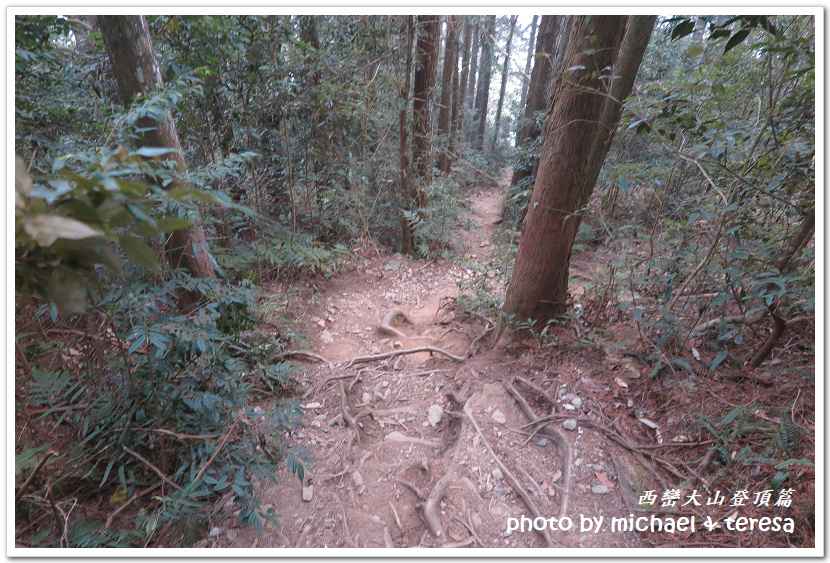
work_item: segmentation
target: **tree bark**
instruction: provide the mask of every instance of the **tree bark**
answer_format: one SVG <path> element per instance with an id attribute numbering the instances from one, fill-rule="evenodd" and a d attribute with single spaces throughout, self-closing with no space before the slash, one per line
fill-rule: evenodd
<path id="1" fill-rule="evenodd" d="M 554 52 L 557 41 L 563 32 L 564 21 L 568 16 L 555 16 L 543 15 L 539 27 L 535 51 L 535 59 L 525 107 L 524 115 L 519 132 L 516 147 L 519 148 L 536 140 L 541 133 L 542 128 L 533 117 L 538 113 L 545 110 L 548 102 L 548 88 L 556 61 Z M 520 181 L 533 173 L 535 158 L 523 158 L 515 164 L 511 180 L 511 186 L 517 185 Z M 557 70 L 560 64 L 556 64 Z"/>
<path id="2" fill-rule="evenodd" d="M 417 16 L 418 28 L 418 35 L 416 51 L 416 66 L 414 82 L 413 103 L 413 172 L 415 183 L 415 199 L 418 208 L 426 206 L 423 186 L 432 182 L 432 118 L 431 101 L 437 78 L 437 65 L 440 27 L 438 15 Z"/>
<path id="3" fill-rule="evenodd" d="M 492 59 L 493 47 L 490 36 L 494 33 L 496 16 L 492 15 L 487 17 L 484 23 L 483 30 L 480 41 L 481 45 L 481 57 L 479 75 L 479 82 L 477 86 L 475 109 L 478 126 L 474 143 L 474 147 L 479 151 L 483 150 L 484 138 L 489 97 L 489 92 L 492 73 Z"/>
<path id="4" fill-rule="evenodd" d="M 525 70 L 525 76 L 522 77 L 522 87 L 519 107 L 522 108 L 526 106 L 528 87 L 530 83 L 530 78 L 534 56 L 536 49 L 535 40 L 537 27 L 538 15 L 534 15 L 531 24 L 531 33 L 528 42 L 528 49 Z M 518 146 L 521 127 L 518 127 L 516 133 L 516 146 Z"/>
<path id="5" fill-rule="evenodd" d="M 524 221 L 512 278 L 503 310 L 516 321 L 531 319 L 545 321 L 563 314 L 567 307 L 567 285 L 570 254 L 576 232 L 577 216 L 586 186 L 593 186 L 600 170 L 586 159 L 598 142 L 597 136 L 610 134 L 599 123 L 607 99 L 603 94 L 605 81 L 592 74 L 594 70 L 612 67 L 617 58 L 628 18 L 624 16 L 575 17 L 565 57 L 567 68 L 574 68 L 567 81 L 560 80 L 550 105 L 550 116 L 545 126 L 540 165 L 528 211 Z"/>
<path id="6" fill-rule="evenodd" d="M 444 174 L 449 174 L 449 158 L 446 150 L 450 143 L 449 137 L 451 126 L 451 117 L 454 110 L 453 101 L 453 82 L 458 82 L 457 71 L 457 58 L 458 51 L 457 38 L 458 16 L 448 16 L 441 84 L 441 97 L 437 131 L 439 144 L 438 167 Z"/>
<path id="7" fill-rule="evenodd" d="M 412 204 L 413 199 L 408 179 L 408 166 L 409 162 L 408 151 L 408 140 L 407 117 L 412 68 L 412 53 L 414 29 L 413 16 L 406 16 L 407 39 L 404 87 L 401 91 L 402 105 L 399 116 L 399 126 L 400 134 L 399 145 L 402 211 L 407 210 Z M 402 212 L 400 221 L 402 233 L 401 254 L 406 255 L 411 254 L 413 250 L 411 224 Z"/>
<path id="8" fill-rule="evenodd" d="M 518 16 L 511 16 L 510 25 L 508 36 L 506 43 L 505 56 L 502 72 L 502 77 L 500 91 L 494 125 L 494 134 L 491 148 L 491 152 L 495 151 L 500 127 L 500 123 L 509 71 L 509 65 L 511 53 L 511 43 L 516 23 Z"/>
<path id="9" fill-rule="evenodd" d="M 98 16 L 97 20 L 110 60 L 118 91 L 125 107 L 129 107 L 138 95 L 149 95 L 163 84 L 146 19 L 142 16 Z M 210 277 L 215 274 L 203 228 L 198 225 L 172 231 L 164 247 L 165 257 L 174 270 L 185 269 L 194 277 Z M 178 171 L 184 171 L 185 164 L 177 131 L 171 113 L 166 109 L 160 122 L 145 117 L 138 121 L 138 126 L 146 130 L 142 133 L 141 145 L 147 147 L 164 147 L 174 149 L 169 158 L 175 161 Z M 199 302 L 200 296 L 193 292 L 184 292 L 179 295 L 178 306 L 181 311 L 189 310 Z M 181 187 L 177 182 L 173 182 L 168 188 Z"/>

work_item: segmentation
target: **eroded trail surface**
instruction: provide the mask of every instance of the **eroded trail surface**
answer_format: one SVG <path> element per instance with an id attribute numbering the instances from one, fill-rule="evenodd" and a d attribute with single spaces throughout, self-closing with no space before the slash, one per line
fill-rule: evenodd
<path id="1" fill-rule="evenodd" d="M 447 262 L 395 257 L 364 257 L 356 271 L 326 280 L 305 306 L 301 320 L 311 338 L 309 349 L 331 361 L 331 365 L 298 356 L 290 359 L 304 370 L 299 380 L 310 390 L 303 398 L 307 417 L 306 426 L 286 439 L 312 452 L 316 460 L 305 491 L 295 476 L 283 470 L 279 484 L 264 482 L 261 498 L 280 515 L 281 529 L 266 525 L 261 537 L 250 529 L 236 527 L 232 503 L 216 511 L 213 530 L 203 546 L 279 548 L 284 547 L 631 547 L 640 545 L 635 535 L 610 531 L 610 517 L 630 515 L 632 483 L 620 487 L 621 452 L 596 429 L 602 422 L 591 412 L 596 394 L 610 391 L 607 373 L 584 362 L 563 360 L 560 354 L 525 343 L 491 342 L 487 319 L 466 316 L 454 304 L 461 284 L 472 275 L 463 265 Z M 490 253 L 500 205 L 498 188 L 474 194 L 469 216 L 476 225 L 467 235 L 464 256 L 485 263 Z M 525 517 L 570 518 L 570 530 L 510 532 L 507 519 Z M 538 431 L 527 416 L 545 417 L 553 412 L 576 420 L 565 426 L 560 418 Z M 606 519 L 600 532 L 581 530 L 580 516 Z M 420 347 L 437 348 L 447 353 L 425 351 L 400 355 L 401 351 Z M 391 329 L 378 326 L 393 311 Z"/>

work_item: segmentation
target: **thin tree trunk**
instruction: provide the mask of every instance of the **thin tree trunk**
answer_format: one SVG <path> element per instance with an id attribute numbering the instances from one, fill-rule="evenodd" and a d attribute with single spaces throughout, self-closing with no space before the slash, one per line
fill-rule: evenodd
<path id="1" fill-rule="evenodd" d="M 460 151 L 460 146 L 458 142 L 463 136 L 465 125 L 465 116 L 467 105 L 466 100 L 468 99 L 466 94 L 469 80 L 471 55 L 471 25 L 469 16 L 463 16 L 463 27 L 462 64 L 458 90 L 457 94 L 458 98 L 455 102 L 453 122 L 455 122 L 453 140 L 453 145 L 456 150 L 452 152 Z"/>
<path id="2" fill-rule="evenodd" d="M 790 240 L 772 266 L 782 274 L 792 269 L 792 263 L 795 256 L 812 238 L 815 226 L 815 213 L 813 209 L 804 217 L 800 229 Z M 753 355 L 746 364 L 750 367 L 757 368 L 766 359 L 778 343 L 786 330 L 787 321 L 778 312 L 778 299 L 768 307 L 775 324 L 772 332 L 764 343 Z"/>
<path id="3" fill-rule="evenodd" d="M 408 210 L 413 200 L 408 179 L 408 141 L 407 118 L 409 95 L 411 84 L 413 35 L 414 33 L 413 16 L 406 16 L 407 34 L 406 66 L 405 75 L 405 87 L 401 90 L 402 106 L 399 116 L 400 142 L 399 148 L 400 164 L 402 211 Z M 411 225 L 403 213 L 400 220 L 402 233 L 401 254 L 406 255 L 411 254 L 413 250 Z"/>
<path id="4" fill-rule="evenodd" d="M 570 254 L 576 232 L 576 214 L 586 185 L 593 186 L 600 170 L 591 167 L 585 157 L 598 142 L 596 137 L 609 134 L 598 122 L 605 106 L 606 97 L 600 94 L 605 82 L 593 74 L 594 69 L 613 67 L 626 28 L 627 16 L 575 17 L 565 58 L 568 68 L 574 68 L 568 82 L 560 81 L 551 102 L 549 118 L 545 126 L 540 166 L 529 208 L 524 222 L 512 278 L 504 306 L 505 313 L 517 321 L 536 319 L 543 321 L 557 317 L 567 310 L 567 285 Z"/>
<path id="5" fill-rule="evenodd" d="M 502 72 L 502 76 L 500 92 L 494 126 L 494 134 L 491 148 L 491 152 L 495 151 L 498 138 L 501 117 L 506 90 L 511 52 L 511 43 L 516 23 L 518 16 L 511 16 L 510 25 L 508 36 L 506 43 L 505 56 Z"/>
<path id="6" fill-rule="evenodd" d="M 449 174 L 449 159 L 446 149 L 450 143 L 449 137 L 451 126 L 451 116 L 454 109 L 453 104 L 453 81 L 457 81 L 457 38 L 458 16 L 448 16 L 441 84 L 441 98 L 437 131 L 439 144 L 438 167 L 444 174 Z"/>
<path id="7" fill-rule="evenodd" d="M 492 59 L 493 47 L 490 37 L 494 32 L 496 15 L 486 17 L 480 41 L 481 43 L 481 57 L 479 75 L 479 82 L 477 86 L 476 99 L 476 118 L 478 121 L 478 126 L 474 143 L 474 147 L 479 151 L 483 150 L 484 136 L 485 132 L 490 85 L 492 73 Z"/>
<path id="8" fill-rule="evenodd" d="M 477 80 L 477 72 L 479 52 L 480 26 L 477 16 L 471 16 L 470 31 L 472 42 L 470 54 L 470 69 L 467 86 L 466 95 L 466 107 L 471 110 L 474 110 L 475 100 L 475 92 Z"/>
<path id="9" fill-rule="evenodd" d="M 519 107 L 524 108 L 526 104 L 528 88 L 530 83 L 530 78 L 535 52 L 536 51 L 535 40 L 537 27 L 538 15 L 534 15 L 531 24 L 531 32 L 528 44 L 527 60 L 526 61 L 525 74 L 522 78 L 522 87 Z M 521 127 L 518 127 L 516 133 L 516 146 L 519 146 L 519 137 L 521 133 Z"/>
<path id="10" fill-rule="evenodd" d="M 118 91 L 125 107 L 129 107 L 139 94 L 148 95 L 163 85 L 146 19 L 142 16 L 98 16 L 97 20 L 110 60 Z M 199 226 L 192 226 L 171 232 L 164 247 L 165 257 L 173 269 L 186 269 L 193 277 L 210 277 L 215 274 L 203 228 Z M 144 129 L 140 143 L 146 147 L 165 147 L 176 150 L 167 157 L 176 162 L 177 170 L 181 172 L 186 168 L 177 131 L 170 110 L 163 110 L 160 122 L 147 117 L 138 120 L 138 126 Z M 200 301 L 200 295 L 194 292 L 181 292 L 177 304 L 181 311 L 188 311 Z M 168 185 L 169 189 L 181 186 L 177 181 Z"/>

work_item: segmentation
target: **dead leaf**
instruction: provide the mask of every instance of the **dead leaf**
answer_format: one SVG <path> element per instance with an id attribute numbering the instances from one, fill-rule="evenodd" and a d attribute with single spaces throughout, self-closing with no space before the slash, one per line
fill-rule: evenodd
<path id="1" fill-rule="evenodd" d="M 603 474 L 599 472 L 595 471 L 595 475 L 602 485 L 609 489 L 614 489 L 615 487 L 612 481 L 608 477 Z"/>
<path id="2" fill-rule="evenodd" d="M 619 377 L 615 377 L 615 383 L 620 387 L 624 389 L 628 389 L 628 385 L 620 378 Z"/>

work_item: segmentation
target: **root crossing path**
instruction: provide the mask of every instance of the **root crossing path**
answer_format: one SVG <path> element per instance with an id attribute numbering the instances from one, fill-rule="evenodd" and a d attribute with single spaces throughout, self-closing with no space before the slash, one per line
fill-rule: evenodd
<path id="1" fill-rule="evenodd" d="M 644 485 L 620 477 L 621 451 L 590 424 L 592 393 L 607 385 L 607 377 L 577 364 L 553 363 L 547 350 L 519 343 L 491 343 L 492 327 L 485 317 L 465 314 L 454 301 L 474 273 L 470 264 L 489 262 L 504 186 L 473 194 L 462 263 L 369 255 L 355 271 L 320 282 L 303 305 L 299 322 L 311 339 L 305 351 L 286 354 L 286 359 L 300 368 L 300 383 L 308 390 L 301 399 L 307 418 L 304 426 L 285 437 L 288 442 L 311 452 L 315 460 L 304 482 L 282 469 L 278 485 L 265 480 L 257 484 L 263 510 L 279 514 L 280 528 L 266 524 L 262 535 L 237 523 L 238 506 L 231 502 L 216 505 L 210 533 L 198 546 L 249 548 L 377 548 L 381 547 L 516 548 L 639 547 L 636 535 L 611 530 L 610 517 L 628 517 L 638 500 L 631 492 Z M 528 517 L 562 520 L 562 529 L 528 530 Z M 600 531 L 581 528 L 580 518 L 604 518 Z M 549 415 L 569 415 L 580 420 L 571 431 Z M 524 516 L 524 531 L 512 530 L 511 519 Z"/>

